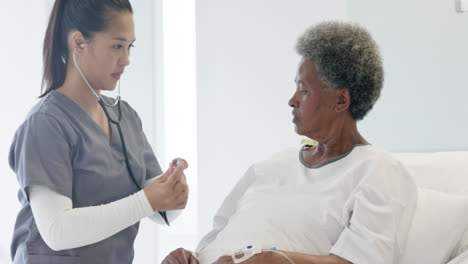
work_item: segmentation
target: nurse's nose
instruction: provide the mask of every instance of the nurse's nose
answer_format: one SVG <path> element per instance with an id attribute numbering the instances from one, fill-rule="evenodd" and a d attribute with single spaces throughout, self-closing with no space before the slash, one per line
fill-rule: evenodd
<path id="1" fill-rule="evenodd" d="M 130 63 L 130 51 L 131 50 L 127 49 L 123 52 L 121 59 L 120 60 L 120 65 L 124 66 L 128 66 Z"/>

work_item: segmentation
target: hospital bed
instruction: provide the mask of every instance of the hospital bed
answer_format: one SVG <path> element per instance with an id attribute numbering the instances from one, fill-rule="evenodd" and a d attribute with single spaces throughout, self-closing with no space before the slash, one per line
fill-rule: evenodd
<path id="1" fill-rule="evenodd" d="M 431 263 L 468 264 L 468 150 L 433 152 L 421 153 L 398 153 L 394 154 L 411 172 L 418 187 L 418 205 L 410 230 L 404 258 L 402 263 Z"/>

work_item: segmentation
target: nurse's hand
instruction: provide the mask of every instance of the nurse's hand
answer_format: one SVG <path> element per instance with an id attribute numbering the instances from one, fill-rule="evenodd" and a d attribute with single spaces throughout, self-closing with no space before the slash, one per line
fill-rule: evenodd
<path id="1" fill-rule="evenodd" d="M 154 211 L 165 211 L 185 208 L 188 198 L 189 190 L 184 173 L 184 171 L 188 166 L 187 162 L 182 159 L 177 159 L 178 162 L 174 162 L 170 164 L 168 170 L 162 175 L 150 182 L 144 189 L 145 194 Z"/>
<path id="2" fill-rule="evenodd" d="M 193 256 L 191 252 L 186 250 L 182 248 L 178 248 L 170 253 L 162 262 L 161 264 L 199 264 L 198 260 Z"/>

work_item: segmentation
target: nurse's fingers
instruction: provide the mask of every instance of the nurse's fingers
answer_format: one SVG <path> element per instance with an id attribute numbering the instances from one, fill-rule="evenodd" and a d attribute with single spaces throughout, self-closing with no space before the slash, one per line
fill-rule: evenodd
<path id="1" fill-rule="evenodd" d="M 176 168 L 180 167 L 179 170 L 182 169 L 182 171 L 187 168 L 188 168 L 188 164 L 187 161 L 181 158 L 176 158 L 170 163 L 169 164 L 168 168 L 165 172 L 164 174 L 157 178 L 161 181 L 159 182 L 163 182 L 167 181 L 167 180 L 176 169 Z"/>
<path id="2" fill-rule="evenodd" d="M 174 189 L 174 199 L 177 205 L 178 205 L 183 202 L 187 200 L 188 198 L 189 193 L 189 189 L 187 185 L 185 185 L 185 186 L 181 188 L 176 191 Z"/>
<path id="3" fill-rule="evenodd" d="M 178 204 L 177 205 L 177 209 L 184 209 L 186 207 L 188 200 L 189 192 L 187 191 L 183 193 L 178 196 L 177 199 Z"/>
<path id="4" fill-rule="evenodd" d="M 177 206 L 176 209 L 179 210 L 185 209 L 187 205 L 187 201 L 186 201 L 182 203 Z"/>
<path id="5" fill-rule="evenodd" d="M 170 164 L 168 168 L 161 176 L 160 175 L 157 179 L 158 181 L 163 182 L 167 181 L 168 177 L 173 173 L 174 169 Z"/>
<path id="6" fill-rule="evenodd" d="M 187 183 L 186 177 L 184 173 L 182 173 L 181 177 L 176 181 L 173 187 L 174 191 L 176 191 L 176 192 L 181 190 L 182 189 L 186 187 L 184 186 L 188 184 Z"/>
<path id="7" fill-rule="evenodd" d="M 173 190 L 175 205 L 176 203 L 177 209 L 179 209 L 184 208 L 187 202 L 189 193 L 189 188 L 186 182 L 184 181 L 182 181 L 178 183 Z"/>
<path id="8" fill-rule="evenodd" d="M 166 185 L 167 184 L 171 187 L 169 188 L 174 188 L 178 180 L 180 180 L 182 176 L 186 176 L 183 173 L 183 166 L 184 165 L 180 164 L 175 168 L 174 168 L 172 172 L 168 177 L 166 181 Z"/>
<path id="9" fill-rule="evenodd" d="M 185 169 L 189 168 L 188 167 L 188 163 L 185 159 L 181 158 L 175 158 L 174 160 L 173 158 L 172 165 L 174 168 L 178 166 L 178 165 L 182 165 L 184 170 Z"/>

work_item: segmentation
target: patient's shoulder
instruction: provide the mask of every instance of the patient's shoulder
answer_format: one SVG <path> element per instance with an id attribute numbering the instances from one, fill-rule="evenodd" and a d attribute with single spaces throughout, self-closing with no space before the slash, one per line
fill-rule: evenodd
<path id="1" fill-rule="evenodd" d="M 370 165 L 368 164 L 374 165 L 371 167 L 377 168 L 377 167 L 382 169 L 387 168 L 400 168 L 404 166 L 401 163 L 395 156 L 381 148 L 377 146 L 372 145 L 368 145 L 357 148 L 355 158 L 361 161 L 361 163 L 365 165 Z"/>

